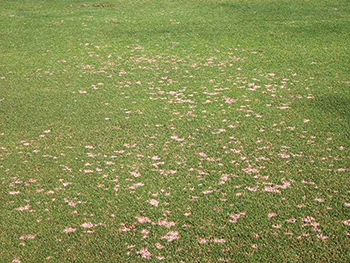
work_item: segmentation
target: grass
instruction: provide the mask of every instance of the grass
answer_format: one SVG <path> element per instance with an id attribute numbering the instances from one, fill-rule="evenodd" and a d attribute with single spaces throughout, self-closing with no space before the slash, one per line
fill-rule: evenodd
<path id="1" fill-rule="evenodd" d="M 350 260 L 349 137 L 349 63 L 350 1 L 197 0 L 185 1 L 150 0 L 136 1 L 30 1 L 0 0 L 0 130 L 1 262 L 159 262 L 346 262 Z"/>

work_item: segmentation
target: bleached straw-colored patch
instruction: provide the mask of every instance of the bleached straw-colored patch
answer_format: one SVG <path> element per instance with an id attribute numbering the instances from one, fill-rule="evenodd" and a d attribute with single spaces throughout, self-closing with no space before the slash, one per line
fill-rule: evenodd
<path id="1" fill-rule="evenodd" d="M 230 103 L 234 103 L 238 100 L 237 99 L 226 97 L 225 99 L 225 103 L 232 104 Z"/>
<path id="2" fill-rule="evenodd" d="M 220 185 L 225 184 L 228 179 L 229 179 L 230 175 L 228 174 L 223 174 L 220 179 L 219 184 Z"/>
<path id="3" fill-rule="evenodd" d="M 65 187 L 73 183 L 71 182 L 63 182 L 63 186 Z"/>
<path id="4" fill-rule="evenodd" d="M 157 206 L 159 205 L 159 201 L 155 199 L 151 199 L 147 201 L 148 203 L 152 205 Z"/>
<path id="5" fill-rule="evenodd" d="M 282 192 L 278 189 L 274 187 L 265 187 L 263 191 L 273 193 L 280 193 Z"/>
<path id="6" fill-rule="evenodd" d="M 95 147 L 91 145 L 86 145 L 85 148 L 88 149 L 94 149 Z"/>
<path id="7" fill-rule="evenodd" d="M 164 247 L 162 244 L 158 243 L 155 244 L 155 245 L 157 249 L 163 249 Z"/>
<path id="8" fill-rule="evenodd" d="M 199 152 L 201 153 L 197 153 L 202 157 L 206 158 L 209 156 L 205 153 L 203 152 Z"/>
<path id="9" fill-rule="evenodd" d="M 141 175 L 141 173 L 137 171 L 132 171 L 131 174 L 135 177 L 140 177 Z"/>
<path id="10" fill-rule="evenodd" d="M 130 186 L 130 187 L 128 188 L 133 190 L 137 188 L 146 185 L 144 183 L 140 182 L 138 183 L 136 183 Z"/>
<path id="11" fill-rule="evenodd" d="M 236 214 L 232 214 L 230 215 L 231 219 L 230 222 L 232 223 L 236 223 L 238 220 L 239 219 L 245 216 L 246 215 L 246 211 Z"/>
<path id="12" fill-rule="evenodd" d="M 19 239 L 24 240 L 31 239 L 35 239 L 36 235 L 29 234 L 27 235 L 26 234 L 22 235 Z"/>
<path id="13" fill-rule="evenodd" d="M 221 238 L 214 238 L 213 241 L 215 243 L 224 243 L 227 241 L 225 239 Z"/>
<path id="14" fill-rule="evenodd" d="M 322 240 L 324 240 L 328 239 L 328 236 L 322 234 L 318 234 L 320 235 L 317 235 L 317 239 L 318 238 Z"/>
<path id="15" fill-rule="evenodd" d="M 303 218 L 302 219 L 304 223 L 310 223 L 316 220 L 315 219 L 315 218 L 311 216 L 307 216 Z"/>
<path id="16" fill-rule="evenodd" d="M 285 159 L 290 158 L 290 155 L 286 153 L 282 153 L 278 155 L 282 156 L 280 157 Z"/>
<path id="17" fill-rule="evenodd" d="M 136 253 L 139 254 L 143 257 L 141 258 L 148 259 L 152 257 L 152 255 L 150 251 L 149 251 L 147 247 L 141 249 Z"/>
<path id="18" fill-rule="evenodd" d="M 174 174 L 178 171 L 174 170 L 170 170 L 168 171 L 161 169 L 160 168 L 159 173 L 166 176 L 170 174 Z"/>
<path id="19" fill-rule="evenodd" d="M 158 221 L 158 225 L 167 227 L 168 228 L 172 228 L 170 227 L 176 226 L 176 222 L 169 221 L 165 219 L 166 220 L 159 219 Z"/>
<path id="20" fill-rule="evenodd" d="M 62 231 L 65 233 L 75 232 L 76 230 L 76 228 L 68 227 Z"/>
<path id="21" fill-rule="evenodd" d="M 203 194 L 209 194 L 213 192 L 213 190 L 209 189 L 205 190 L 204 189 Z"/>
<path id="22" fill-rule="evenodd" d="M 269 213 L 268 216 L 268 218 L 271 218 L 277 216 L 277 214 L 275 213 Z"/>
<path id="23" fill-rule="evenodd" d="M 87 223 L 84 223 L 80 226 L 84 228 L 89 228 L 94 227 L 94 224 L 90 222 L 85 222 Z"/>
<path id="24" fill-rule="evenodd" d="M 147 217 L 143 216 L 139 216 L 138 218 L 137 216 L 137 221 L 140 223 L 149 223 L 152 221 Z"/>
<path id="25" fill-rule="evenodd" d="M 291 218 L 286 221 L 290 223 L 294 223 L 298 220 L 294 218 Z"/>
<path id="26" fill-rule="evenodd" d="M 259 171 L 259 170 L 252 168 L 244 168 L 246 169 L 242 169 L 242 171 L 249 174 L 252 173 L 258 173 Z"/>
<path id="27" fill-rule="evenodd" d="M 184 141 L 184 138 L 182 138 L 177 135 L 173 135 L 172 137 L 171 135 L 171 138 L 177 141 Z"/>
<path id="28" fill-rule="evenodd" d="M 147 238 L 150 232 L 148 229 L 143 229 L 142 228 L 141 233 L 143 236 L 143 238 Z"/>
<path id="29" fill-rule="evenodd" d="M 15 208 L 15 210 L 20 211 L 22 211 L 29 210 L 31 206 L 28 204 L 22 207 Z"/>
<path id="30" fill-rule="evenodd" d="M 171 231 L 169 232 L 164 236 L 160 239 L 165 239 L 169 242 L 171 242 L 175 240 L 178 240 L 180 238 L 179 233 L 178 231 Z"/>
<path id="31" fill-rule="evenodd" d="M 247 187 L 249 186 L 245 187 L 245 189 L 248 189 L 246 190 L 256 192 L 258 189 L 257 185 L 256 187 Z"/>
<path id="32" fill-rule="evenodd" d="M 209 242 L 209 239 L 205 238 L 200 238 L 198 242 L 201 244 L 204 244 Z"/>
<path id="33" fill-rule="evenodd" d="M 347 226 L 350 226 L 350 220 L 347 220 L 343 221 L 343 224 Z"/>

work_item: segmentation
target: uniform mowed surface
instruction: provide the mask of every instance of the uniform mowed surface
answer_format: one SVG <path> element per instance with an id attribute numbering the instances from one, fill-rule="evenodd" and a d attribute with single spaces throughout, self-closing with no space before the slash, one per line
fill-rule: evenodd
<path id="1" fill-rule="evenodd" d="M 350 2 L 345 0 L 174 0 L 62 1 L 38 0 L 0 0 L 0 262 L 324 262 L 350 262 L 349 102 L 350 98 Z"/>

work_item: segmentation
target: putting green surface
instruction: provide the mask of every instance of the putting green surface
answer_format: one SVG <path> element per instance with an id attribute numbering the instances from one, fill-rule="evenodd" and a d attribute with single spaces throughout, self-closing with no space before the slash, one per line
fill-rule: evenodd
<path id="1" fill-rule="evenodd" d="M 0 262 L 333 262 L 346 262 L 350 260 L 349 104 L 350 98 L 350 1 L 256 0 L 210 0 L 76 1 L 0 0 Z"/>

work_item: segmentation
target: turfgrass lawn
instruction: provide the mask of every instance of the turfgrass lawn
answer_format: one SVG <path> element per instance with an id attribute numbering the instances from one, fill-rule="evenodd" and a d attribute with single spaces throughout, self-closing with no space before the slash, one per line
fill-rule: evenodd
<path id="1" fill-rule="evenodd" d="M 0 0 L 0 135 L 1 225 L 0 262 L 159 262 L 345 262 L 350 260 L 349 129 L 350 2 L 345 0 L 236 0 L 164 0 L 74 1 Z"/>

